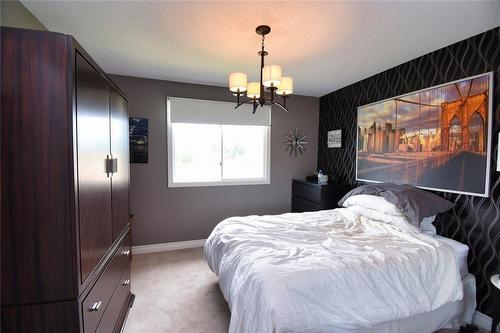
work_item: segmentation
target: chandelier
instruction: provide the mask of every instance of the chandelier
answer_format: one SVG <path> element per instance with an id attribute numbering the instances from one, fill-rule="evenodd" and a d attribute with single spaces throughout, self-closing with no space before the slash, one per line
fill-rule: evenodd
<path id="1" fill-rule="evenodd" d="M 276 65 L 264 65 L 264 58 L 268 53 L 265 49 L 265 35 L 270 34 L 271 28 L 266 25 L 261 25 L 256 28 L 256 33 L 261 36 L 261 49 L 258 53 L 261 59 L 260 70 L 260 82 L 247 82 L 247 74 L 240 72 L 231 73 L 229 76 L 229 89 L 237 98 L 237 104 L 235 109 L 244 104 L 253 104 L 253 113 L 255 113 L 259 104 L 262 108 L 265 105 L 276 105 L 280 107 L 285 111 L 288 111 L 286 104 L 286 100 L 293 92 L 293 79 L 290 77 L 282 76 L 282 70 L 280 66 Z M 281 97 L 282 102 L 275 100 L 276 95 Z M 242 97 L 246 93 L 247 98 Z M 266 90 L 270 92 L 266 95 Z"/>

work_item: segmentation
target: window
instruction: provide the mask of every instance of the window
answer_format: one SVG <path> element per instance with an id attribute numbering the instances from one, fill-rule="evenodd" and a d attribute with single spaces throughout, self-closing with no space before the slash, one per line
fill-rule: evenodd
<path id="1" fill-rule="evenodd" d="M 176 98 L 167 98 L 168 147 L 168 187 L 203 186 L 265 184 L 270 184 L 269 174 L 270 166 L 270 108 L 259 108 L 256 114 L 252 114 L 251 108 L 245 109 L 246 104 L 234 111 L 234 103 L 195 100 Z"/>

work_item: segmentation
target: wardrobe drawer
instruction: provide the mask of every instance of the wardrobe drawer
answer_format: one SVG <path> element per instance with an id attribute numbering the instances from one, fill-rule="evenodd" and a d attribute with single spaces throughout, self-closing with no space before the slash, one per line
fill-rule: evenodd
<path id="1" fill-rule="evenodd" d="M 126 311 L 125 306 L 128 306 L 128 301 L 130 294 L 130 267 L 127 267 L 123 273 L 106 310 L 103 316 L 97 329 L 96 333 L 104 333 L 119 332 L 121 329 L 121 315 L 123 311 Z"/>
<path id="2" fill-rule="evenodd" d="M 129 262 L 131 258 L 131 236 L 130 232 L 129 232 L 122 242 L 115 256 L 120 255 L 120 258 L 124 260 L 124 262 Z M 124 267 L 126 266 L 125 264 Z"/>
<path id="3" fill-rule="evenodd" d="M 94 285 L 82 304 L 82 312 L 84 331 L 86 333 L 94 333 L 104 312 L 107 307 L 115 289 L 126 267 L 128 267 L 130 263 L 130 234 L 126 236 L 126 237 L 115 253 L 110 262 Z"/>

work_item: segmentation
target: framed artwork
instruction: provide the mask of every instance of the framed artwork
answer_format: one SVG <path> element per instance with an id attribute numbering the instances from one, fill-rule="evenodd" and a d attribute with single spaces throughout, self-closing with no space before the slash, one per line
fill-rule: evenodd
<path id="1" fill-rule="evenodd" d="M 490 156 L 492 136 L 493 80 L 493 71 L 432 87 L 359 107 L 357 111 L 357 142 L 356 179 L 360 181 L 373 182 L 392 182 L 402 184 L 408 184 L 432 190 L 481 196 L 489 196 Z"/>
<path id="2" fill-rule="evenodd" d="M 131 117 L 129 120 L 129 131 L 130 153 L 130 163 L 148 163 L 148 119 L 144 118 L 135 118 Z"/>
<path id="3" fill-rule="evenodd" d="M 328 131 L 327 137 L 327 147 L 330 148 L 342 148 L 342 130 L 338 129 L 340 130 L 336 130 Z"/>

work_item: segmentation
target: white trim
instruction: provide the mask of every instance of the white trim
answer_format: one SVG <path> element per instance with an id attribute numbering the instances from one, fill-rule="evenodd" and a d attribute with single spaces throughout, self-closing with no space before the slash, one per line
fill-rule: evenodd
<path id="1" fill-rule="evenodd" d="M 179 187 L 201 187 L 224 186 L 230 186 L 253 185 L 266 185 L 270 184 L 270 179 L 255 179 L 257 180 L 249 179 L 245 179 L 243 180 L 227 180 L 223 181 L 205 182 L 187 182 L 183 183 L 179 182 L 173 183 L 169 182 L 168 187 L 174 188 Z"/>
<path id="2" fill-rule="evenodd" d="M 176 242 L 164 243 L 147 245 L 135 246 L 132 247 L 132 254 L 141 254 L 161 252 L 172 251 L 176 250 L 196 248 L 204 246 L 206 239 L 199 239 L 197 240 L 182 241 Z"/>
<path id="3" fill-rule="evenodd" d="M 491 329 L 492 322 L 492 318 L 478 311 L 476 311 L 473 317 L 472 323 L 481 329 L 488 331 Z"/>
<path id="4" fill-rule="evenodd" d="M 167 142 L 167 187 L 171 188 L 190 187 L 201 187 L 224 186 L 258 185 L 267 185 L 271 184 L 271 112 L 268 126 L 256 125 L 257 126 L 266 128 L 265 133 L 265 142 L 264 153 L 265 157 L 264 164 L 264 178 L 222 179 L 223 166 L 222 162 L 223 144 L 222 129 L 221 132 L 221 180 L 202 182 L 204 181 L 192 182 L 174 182 L 173 179 L 174 170 L 173 161 L 173 155 L 175 157 L 173 137 L 172 132 L 171 97 L 166 97 Z M 224 126 L 224 124 L 208 124 L 211 125 L 215 125 Z M 205 101 L 208 102 L 218 102 L 216 101 Z M 252 125 L 244 125 L 247 126 L 254 126 Z"/>
<path id="5" fill-rule="evenodd" d="M 497 149 L 497 164 L 496 171 L 500 171 L 500 149 Z M 500 131 L 498 134 L 498 138 L 497 145 L 500 144 Z"/>

